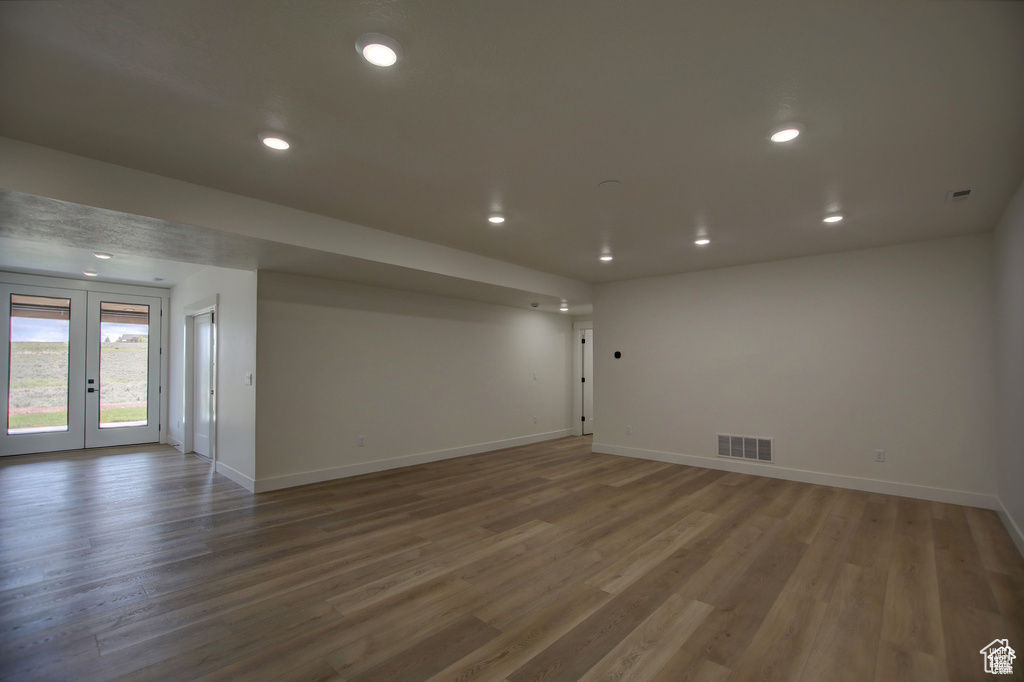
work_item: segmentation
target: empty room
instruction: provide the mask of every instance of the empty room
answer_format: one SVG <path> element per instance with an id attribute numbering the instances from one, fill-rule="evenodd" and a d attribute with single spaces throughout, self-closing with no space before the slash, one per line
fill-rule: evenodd
<path id="1" fill-rule="evenodd" d="M 628 2 L 605 0 L 52 0 L 0 3 L 0 297 L 6 317 L 0 343 L 0 680 L 683 681 L 950 681 L 1024 677 L 1024 3 L 991 0 Z"/>

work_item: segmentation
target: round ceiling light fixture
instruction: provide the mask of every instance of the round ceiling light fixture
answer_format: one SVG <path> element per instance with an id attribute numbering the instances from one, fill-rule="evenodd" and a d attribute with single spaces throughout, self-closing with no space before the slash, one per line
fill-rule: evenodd
<path id="1" fill-rule="evenodd" d="M 613 260 L 613 256 L 609 254 L 605 254 L 600 256 L 600 260 L 603 262 L 609 262 Z"/>
<path id="2" fill-rule="evenodd" d="M 280 151 L 287 150 L 291 146 L 289 142 L 278 134 L 270 132 L 259 133 L 258 137 L 263 144 L 269 148 Z"/>
<path id="3" fill-rule="evenodd" d="M 839 222 L 843 220 L 843 216 L 839 214 L 833 214 L 824 218 L 822 222 L 829 224 L 834 224 Z"/>
<path id="4" fill-rule="evenodd" d="M 563 312 L 567 312 L 569 309 L 568 305 L 566 302 L 562 302 L 560 306 L 559 310 Z"/>
<path id="5" fill-rule="evenodd" d="M 112 254 L 101 252 L 94 252 L 93 255 L 98 259 L 106 260 L 112 258 Z"/>
<path id="6" fill-rule="evenodd" d="M 98 275 L 99 274 L 93 271 L 85 270 L 87 271 L 83 271 L 83 275 L 90 277 L 97 277 Z"/>
<path id="7" fill-rule="evenodd" d="M 774 142 L 779 143 L 791 141 L 800 135 L 801 131 L 801 125 L 794 123 L 790 123 L 774 129 L 769 133 L 769 139 Z"/>
<path id="8" fill-rule="evenodd" d="M 710 239 L 706 238 L 707 237 L 703 237 L 698 239 L 694 241 L 694 243 L 699 246 L 704 246 L 710 244 Z"/>
<path id="9" fill-rule="evenodd" d="M 501 224 L 505 222 L 505 216 L 494 214 L 496 215 L 491 215 L 488 219 L 489 222 L 496 225 Z"/>
<path id="10" fill-rule="evenodd" d="M 391 37 L 378 33 L 366 33 L 359 37 L 355 44 L 357 52 L 370 63 L 382 67 L 390 67 L 399 61 L 404 54 L 400 44 Z"/>

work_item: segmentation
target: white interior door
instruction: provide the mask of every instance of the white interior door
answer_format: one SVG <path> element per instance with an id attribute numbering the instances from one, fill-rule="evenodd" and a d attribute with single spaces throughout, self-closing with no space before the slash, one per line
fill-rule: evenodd
<path id="1" fill-rule="evenodd" d="M 0 284 L 0 299 L 6 312 L 6 328 L 0 348 L 0 374 L 5 380 L 0 406 L 5 417 L 0 434 L 0 456 L 82 448 L 84 444 L 86 293 L 81 291 L 43 287 Z"/>
<path id="2" fill-rule="evenodd" d="M 192 448 L 195 453 L 210 457 L 210 445 L 211 419 L 213 400 L 213 313 L 206 313 L 195 316 L 193 326 L 194 342 L 193 383 Z"/>
<path id="3" fill-rule="evenodd" d="M 152 297 L 89 292 L 86 332 L 85 411 L 85 447 L 96 447 L 155 442 L 159 440 L 159 384 L 161 299 Z"/>
<path id="4" fill-rule="evenodd" d="M 594 415 L 593 410 L 593 329 L 583 329 L 582 358 L 582 374 L 583 378 L 582 387 L 582 398 L 583 412 L 582 431 L 583 435 L 593 434 Z"/>

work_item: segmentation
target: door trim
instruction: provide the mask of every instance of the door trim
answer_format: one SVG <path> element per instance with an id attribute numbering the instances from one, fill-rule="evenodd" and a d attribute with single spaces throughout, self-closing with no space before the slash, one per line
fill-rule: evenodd
<path id="1" fill-rule="evenodd" d="M 572 428 L 574 436 L 583 436 L 582 418 L 583 414 L 583 406 L 581 385 L 582 381 L 582 365 L 583 361 L 581 341 L 583 337 L 583 329 L 593 329 L 593 321 L 575 321 L 573 325 L 573 339 L 574 343 L 573 354 L 573 385 L 572 389 L 573 401 L 573 421 Z"/>
<path id="2" fill-rule="evenodd" d="M 218 336 L 217 332 L 219 316 L 218 309 L 219 300 L 218 293 L 184 306 L 183 312 L 185 325 L 184 334 L 185 345 L 183 362 L 184 378 L 183 376 L 182 453 L 192 453 L 194 444 L 192 423 L 194 406 L 195 320 L 197 316 L 213 313 L 212 328 L 212 341 L 211 356 L 213 365 L 210 378 L 213 395 L 211 402 L 210 429 L 210 461 L 216 471 L 217 459 L 217 402 L 220 394 L 217 386 L 218 368 Z"/>

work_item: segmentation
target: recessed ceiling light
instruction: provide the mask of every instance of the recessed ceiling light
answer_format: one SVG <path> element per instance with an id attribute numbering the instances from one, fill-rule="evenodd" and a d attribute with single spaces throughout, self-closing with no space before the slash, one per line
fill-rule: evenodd
<path id="1" fill-rule="evenodd" d="M 769 139 L 774 142 L 778 143 L 791 141 L 797 137 L 801 131 L 799 125 L 791 123 L 772 130 L 769 134 Z"/>
<path id="2" fill-rule="evenodd" d="M 96 258 L 105 260 L 107 259 L 111 259 L 112 255 L 107 253 L 99 252 L 94 252 L 93 254 Z"/>
<path id="3" fill-rule="evenodd" d="M 613 256 L 607 254 L 605 255 L 600 256 L 600 260 L 604 262 L 609 262 L 613 260 Z"/>
<path id="4" fill-rule="evenodd" d="M 612 189 L 616 189 L 620 186 L 620 182 L 616 180 L 607 180 L 599 183 L 598 186 L 601 189 L 606 189 L 604 190 Z"/>
<path id="5" fill-rule="evenodd" d="M 99 274 L 95 272 L 86 270 L 88 271 L 82 271 L 85 276 L 93 277 L 97 277 L 98 275 Z"/>
<path id="6" fill-rule="evenodd" d="M 359 37 L 356 43 L 356 49 L 369 63 L 382 67 L 389 67 L 395 64 L 402 56 L 403 52 L 399 43 L 391 37 L 377 33 L 368 33 Z"/>
<path id="7" fill-rule="evenodd" d="M 702 238 L 695 240 L 694 244 L 701 246 L 707 245 L 710 243 L 710 239 L 706 238 Z"/>
<path id="8" fill-rule="evenodd" d="M 259 134 L 259 138 L 264 145 L 275 150 L 281 151 L 289 149 L 290 143 L 279 135 L 275 133 L 265 132 Z"/>
<path id="9" fill-rule="evenodd" d="M 164 278 L 160 277 L 155 277 L 154 276 L 153 281 L 157 282 L 164 281 Z"/>
<path id="10" fill-rule="evenodd" d="M 488 218 L 489 222 L 493 224 L 501 224 L 505 221 L 505 217 L 500 215 L 493 215 Z"/>
<path id="11" fill-rule="evenodd" d="M 832 224 L 837 223 L 843 220 L 843 216 L 838 214 L 833 214 L 835 215 L 830 215 L 824 218 L 823 222 Z"/>

